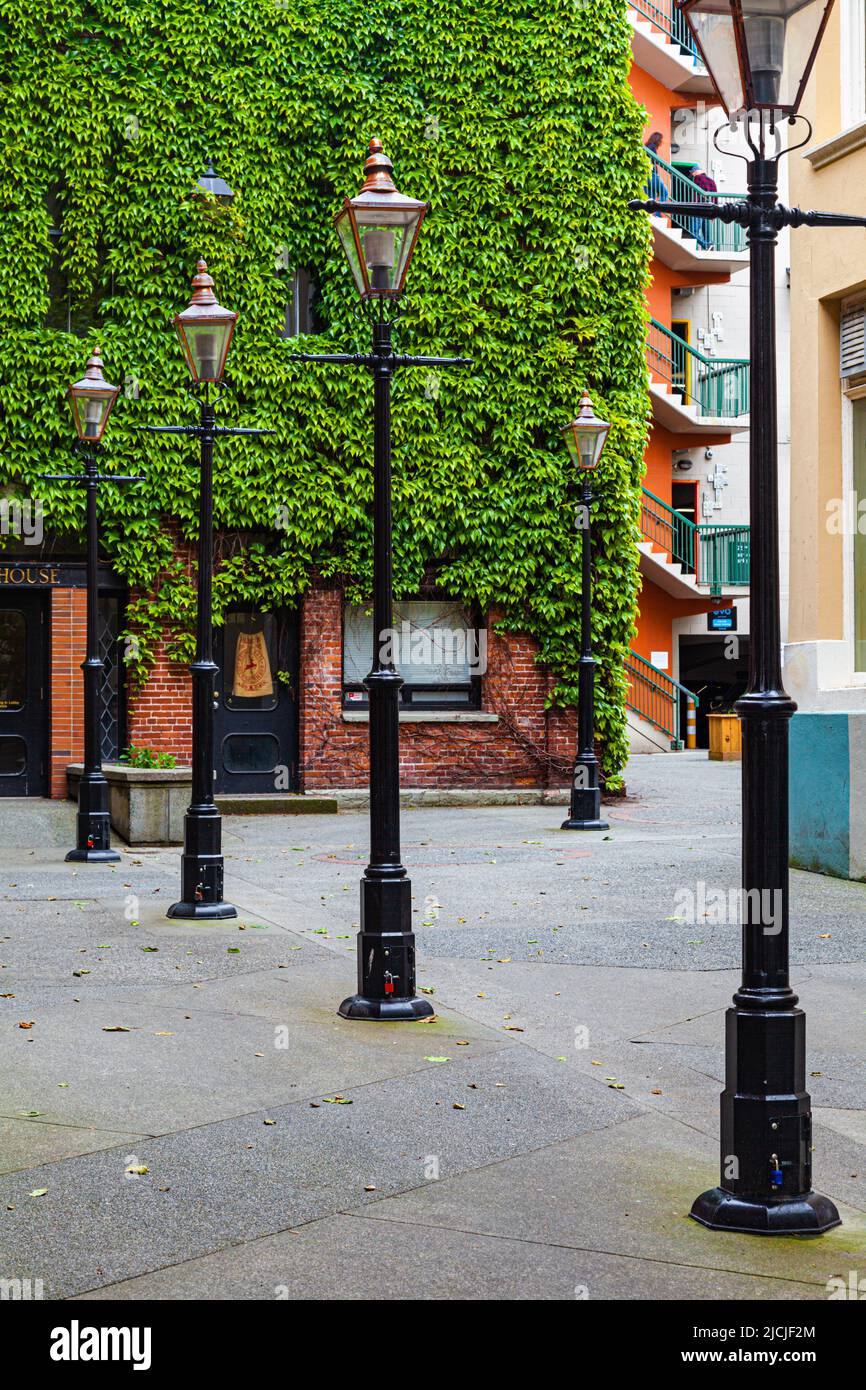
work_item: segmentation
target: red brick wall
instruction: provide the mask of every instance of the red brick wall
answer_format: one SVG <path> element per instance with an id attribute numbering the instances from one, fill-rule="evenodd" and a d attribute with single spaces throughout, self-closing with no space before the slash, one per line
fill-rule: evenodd
<path id="1" fill-rule="evenodd" d="M 59 588 L 51 590 L 50 622 L 50 711 L 49 715 L 50 779 L 50 796 L 64 799 L 67 795 L 67 764 L 83 760 L 83 686 L 81 664 L 86 654 L 86 590 L 82 588 Z"/>
<path id="2" fill-rule="evenodd" d="M 400 724 L 401 784 L 411 788 L 539 787 L 568 785 L 564 770 L 574 753 L 574 715 L 546 714 L 544 704 L 551 678 L 535 661 L 536 644 L 523 634 L 499 636 L 492 630 L 498 615 L 494 612 L 489 616 L 487 672 L 482 681 L 482 709 L 499 714 L 498 724 L 404 723 Z M 368 724 L 343 722 L 341 698 L 342 671 L 341 594 L 337 585 L 317 585 L 304 596 L 301 623 L 301 774 L 303 790 L 366 787 L 368 775 Z"/>
<path id="3" fill-rule="evenodd" d="M 192 723 L 191 698 L 191 679 L 187 666 L 168 657 L 163 642 L 158 648 L 155 662 L 143 688 L 129 696 L 127 719 L 128 741 L 137 746 L 174 754 L 181 765 L 189 765 L 191 757 Z"/>
<path id="4" fill-rule="evenodd" d="M 512 787 L 535 788 L 566 786 L 575 744 L 575 713 L 546 712 L 544 706 L 552 679 L 535 661 L 536 643 L 526 634 L 497 635 L 493 629 L 499 615 L 494 610 L 488 620 L 487 672 L 482 679 L 482 709 L 499 715 L 498 723 L 470 724 L 427 722 L 400 725 L 401 779 L 405 787 L 495 788 Z M 338 585 L 315 582 L 301 604 L 299 733 L 301 790 L 313 791 L 324 788 L 365 788 L 368 778 L 368 724 L 342 721 L 342 594 Z M 82 705 L 80 664 L 85 644 L 85 590 L 53 591 L 52 652 L 52 796 L 66 796 L 66 764 L 82 756 Z M 129 695 L 128 736 L 132 743 L 175 754 L 181 765 L 188 765 L 191 757 L 191 686 L 187 666 L 169 658 L 162 644 L 144 688 Z"/>

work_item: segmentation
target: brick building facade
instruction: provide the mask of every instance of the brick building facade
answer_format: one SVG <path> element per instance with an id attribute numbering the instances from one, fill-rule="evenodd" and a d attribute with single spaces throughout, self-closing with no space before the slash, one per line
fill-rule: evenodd
<path id="1" fill-rule="evenodd" d="M 238 649 L 225 641 L 227 627 L 215 630 L 216 659 L 221 670 L 216 759 L 218 791 L 303 792 L 366 787 L 368 780 L 368 716 L 359 690 L 347 695 L 343 588 L 338 583 L 314 578 L 298 605 L 274 623 L 270 614 L 232 615 L 228 624 L 260 630 L 263 623 L 286 635 L 279 652 L 274 645 L 270 700 L 239 697 L 230 667 Z M 405 706 L 400 713 L 401 782 L 407 788 L 545 789 L 566 787 L 576 738 L 575 712 L 546 708 L 554 681 L 536 658 L 537 644 L 526 634 L 497 632 L 498 611 L 476 618 L 486 638 L 484 667 L 465 706 Z M 41 673 L 38 686 L 18 699 L 13 680 L 5 725 L 13 726 L 3 769 L 9 794 L 67 796 L 67 768 L 83 756 L 83 693 L 81 665 L 85 653 L 86 593 L 80 561 L 55 563 L 29 559 L 10 562 L 9 582 L 0 588 L 0 624 L 4 624 L 3 657 L 14 677 L 15 662 Z M 124 689 L 121 636 L 126 593 L 107 569 L 100 577 L 101 649 L 106 659 L 106 681 L 101 709 L 104 759 L 110 762 L 128 744 L 174 755 L 179 765 L 189 765 L 192 739 L 191 686 L 187 665 L 172 654 L 169 641 L 160 642 L 142 687 Z M 448 695 L 440 686 L 433 696 Z"/>

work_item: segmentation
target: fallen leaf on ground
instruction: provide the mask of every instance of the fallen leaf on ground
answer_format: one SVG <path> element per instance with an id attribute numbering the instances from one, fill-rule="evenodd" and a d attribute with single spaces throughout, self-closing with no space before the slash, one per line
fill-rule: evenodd
<path id="1" fill-rule="evenodd" d="M 443 1063 L 451 1060 L 451 1058 L 446 1056 L 427 1056 L 423 1059 L 431 1063 Z"/>
<path id="2" fill-rule="evenodd" d="M 102 1031 L 113 1033 L 126 1033 L 131 1031 L 129 1027 L 121 1025 L 114 1025 L 110 1026 L 103 1026 Z"/>
<path id="3" fill-rule="evenodd" d="M 47 1194 L 48 1188 L 38 1188 L 31 1191 L 28 1195 L 33 1198 L 42 1196 Z"/>

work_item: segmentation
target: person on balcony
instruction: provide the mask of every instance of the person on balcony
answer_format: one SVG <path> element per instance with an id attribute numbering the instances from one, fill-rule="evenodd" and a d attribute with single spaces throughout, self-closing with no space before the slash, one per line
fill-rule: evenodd
<path id="1" fill-rule="evenodd" d="M 655 162 L 656 158 L 661 159 L 660 148 L 664 138 L 662 132 L 656 131 L 651 134 L 645 143 L 645 148 L 652 158 L 651 169 L 646 186 L 646 197 L 663 203 L 669 200 L 669 191 L 662 178 L 659 168 Z"/>
<path id="2" fill-rule="evenodd" d="M 718 191 L 716 181 L 699 165 L 695 165 L 691 172 L 691 181 L 707 195 L 715 195 Z M 703 249 L 708 249 L 711 244 L 709 233 L 710 224 L 701 218 L 695 218 L 694 222 L 695 228 L 693 235 Z M 715 200 L 709 196 L 699 200 L 708 202 Z"/>

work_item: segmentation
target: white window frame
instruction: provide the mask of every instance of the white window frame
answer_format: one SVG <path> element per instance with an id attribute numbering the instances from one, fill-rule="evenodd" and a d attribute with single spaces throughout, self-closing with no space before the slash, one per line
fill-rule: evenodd
<path id="1" fill-rule="evenodd" d="M 840 15 L 841 31 L 841 125 L 844 130 L 866 120 L 866 0 L 842 0 Z"/>

